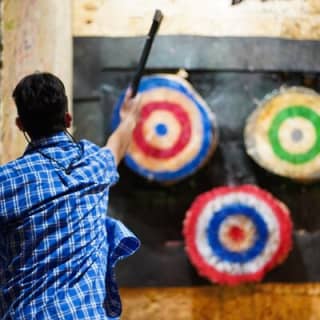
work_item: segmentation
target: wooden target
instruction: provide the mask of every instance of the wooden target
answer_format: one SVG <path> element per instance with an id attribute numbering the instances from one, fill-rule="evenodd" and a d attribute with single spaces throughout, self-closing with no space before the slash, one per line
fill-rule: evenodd
<path id="1" fill-rule="evenodd" d="M 290 178 L 305 181 L 318 179 L 320 176 L 320 95 L 312 90 L 301 87 L 294 87 L 287 89 L 282 89 L 268 96 L 247 120 L 244 136 L 247 153 L 260 165 L 266 169 L 276 174 Z"/>
<path id="2" fill-rule="evenodd" d="M 245 282 L 259 281 L 264 277 L 265 273 L 283 261 L 291 248 L 292 225 L 287 207 L 269 193 L 252 185 L 245 185 L 237 187 L 224 187 L 216 188 L 197 197 L 188 211 L 184 223 L 184 234 L 187 252 L 192 262 L 200 274 L 215 282 L 223 284 L 237 284 Z"/>
<path id="3" fill-rule="evenodd" d="M 172 182 L 180 180 L 194 173 L 198 168 L 202 166 L 214 150 L 217 142 L 217 129 L 215 117 L 201 97 L 195 91 L 187 81 L 178 76 L 172 75 L 153 75 L 142 78 L 138 91 L 141 95 L 142 103 L 141 117 L 133 133 L 133 139 L 125 159 L 127 166 L 140 175 L 150 180 L 161 182 Z M 117 127 L 120 120 L 119 114 L 123 99 L 123 94 L 114 108 L 113 127 Z"/>

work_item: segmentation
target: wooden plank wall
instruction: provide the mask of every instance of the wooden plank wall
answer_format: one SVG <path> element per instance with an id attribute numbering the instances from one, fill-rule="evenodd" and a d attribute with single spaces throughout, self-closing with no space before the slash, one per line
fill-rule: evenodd
<path id="1" fill-rule="evenodd" d="M 73 0 L 74 19 L 72 32 L 76 36 L 129 36 L 144 35 L 148 28 L 155 8 L 160 8 L 165 12 L 166 18 L 160 32 L 164 34 L 184 34 L 222 36 L 257 36 L 280 37 L 294 39 L 320 39 L 320 0 L 244 0 L 241 4 L 231 7 L 231 0 L 214 1 L 210 0 L 195 1 L 191 0 L 134 0 Z M 288 285 L 275 284 L 232 288 L 218 287 L 174 288 L 142 288 L 122 289 L 124 308 L 123 320 L 166 319 L 184 320 L 257 319 L 294 319 L 311 320 L 320 319 L 320 285 Z M 2 23 L 4 49 L 2 70 L 0 132 L 3 145 L 0 151 L 0 161 L 4 163 L 20 154 L 24 143 L 14 127 L 15 112 L 12 107 L 11 92 L 18 79 L 27 73 L 37 70 L 45 70 L 55 72 L 63 79 L 70 91 L 71 77 L 71 38 L 69 1 L 44 0 L 28 0 L 20 1 L 2 0 L 4 16 Z"/>
<path id="2" fill-rule="evenodd" d="M 243 0 L 239 5 L 231 6 L 231 0 L 201 0 L 197 1 L 189 0 L 120 0 L 73 0 L 73 36 L 78 37 L 124 37 L 143 36 L 148 29 L 155 9 L 161 9 L 166 16 L 158 34 L 165 35 L 194 35 L 220 37 L 266 37 L 305 40 L 320 40 L 320 0 Z M 313 320 L 320 319 L 320 284 L 287 284 L 276 283 L 272 284 L 250 285 L 230 288 L 221 286 L 211 286 L 139 288 L 121 288 L 124 310 L 122 320 L 129 320 L 166 319 L 183 320 L 287 320 Z M 130 269 L 130 260 L 124 264 Z"/>
<path id="3" fill-rule="evenodd" d="M 3 11 L 3 21 L 2 25 L 3 43 L 4 48 L 3 53 L 2 87 L 1 98 L 1 134 L 2 148 L 0 154 L 0 163 L 4 163 L 15 158 L 20 155 L 25 146 L 25 142 L 21 133 L 19 133 L 15 126 L 15 121 L 16 113 L 11 96 L 12 91 L 17 82 L 24 76 L 29 73 L 36 71 L 47 71 L 55 73 L 62 78 L 66 85 L 70 99 L 71 97 L 72 55 L 71 14 L 71 2 L 68 0 L 61 1 L 49 0 L 27 0 L 19 1 L 5 0 L 1 2 Z"/>
<path id="4" fill-rule="evenodd" d="M 159 7 L 163 12 L 165 17 L 159 33 L 166 35 L 178 34 L 216 36 L 258 36 L 277 37 L 293 39 L 320 39 L 320 0 L 243 0 L 237 5 L 231 6 L 232 0 L 136 0 L 73 0 L 73 10 L 74 14 L 73 25 L 73 35 L 78 36 L 131 36 L 144 35 L 148 29 L 155 9 Z"/>

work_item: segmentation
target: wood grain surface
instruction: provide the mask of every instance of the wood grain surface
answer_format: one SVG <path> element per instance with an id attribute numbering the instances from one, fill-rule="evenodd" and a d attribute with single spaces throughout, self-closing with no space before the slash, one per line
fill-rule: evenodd
<path id="1" fill-rule="evenodd" d="M 129 0 L 73 0 L 73 10 L 74 14 L 73 25 L 73 35 L 78 36 L 130 36 L 145 35 L 151 23 L 155 9 L 161 9 L 164 14 L 164 20 L 158 33 L 167 35 L 178 34 L 217 36 L 256 36 L 277 37 L 293 39 L 320 39 L 320 5 L 318 0 L 244 0 L 234 7 L 231 0 L 201 0 L 197 1 L 189 0 L 137 0 L 133 1 Z"/>
<path id="2" fill-rule="evenodd" d="M 299 285 L 281 284 L 269 284 L 267 285 L 260 285 L 233 287 L 211 286 L 197 287 L 155 288 L 142 288 L 136 289 L 122 288 L 121 293 L 123 305 L 124 306 L 122 320 L 226 320 L 316 320 L 320 319 L 320 284 L 303 284 Z"/>
<path id="3" fill-rule="evenodd" d="M 4 163 L 17 157 L 20 156 L 25 146 L 25 141 L 22 135 L 15 127 L 15 121 L 16 113 L 11 95 L 14 88 L 17 83 L 23 76 L 36 71 L 47 71 L 52 72 L 59 76 L 64 81 L 69 97 L 71 96 L 72 56 L 71 13 L 71 4 L 70 0 L 58 2 L 53 0 L 44 1 L 38 0 L 34 0 L 14 1 L 6 0 L 2 2 L 3 16 L 2 30 L 3 36 L 3 59 L 1 103 L 1 124 L 3 152 L 0 152 L 0 163 Z"/>

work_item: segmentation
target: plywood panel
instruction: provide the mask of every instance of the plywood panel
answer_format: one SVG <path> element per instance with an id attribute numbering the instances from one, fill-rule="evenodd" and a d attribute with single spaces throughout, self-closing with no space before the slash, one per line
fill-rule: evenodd
<path id="1" fill-rule="evenodd" d="M 2 114 L 2 139 L 3 147 L 0 157 L 0 162 L 4 163 L 19 156 L 24 148 L 25 144 L 23 137 L 14 126 L 16 113 L 11 96 L 12 91 L 17 82 L 24 76 L 29 73 L 36 71 L 48 71 L 56 74 L 64 80 L 70 97 L 71 93 L 72 54 L 71 49 L 72 40 L 71 33 L 71 1 L 39 0 L 34 0 L 14 1 L 6 0 L 2 2 L 3 8 L 3 42 L 4 46 L 3 59 Z"/>
<path id="2" fill-rule="evenodd" d="M 243 0 L 240 4 L 232 6 L 230 0 L 221 0 L 217 1 L 207 0 L 194 1 L 190 0 L 120 0 L 73 0 L 73 9 L 74 13 L 73 24 L 73 35 L 78 36 L 130 36 L 145 35 L 149 28 L 155 8 L 162 9 L 165 17 L 159 33 L 167 35 L 178 34 L 218 36 L 256 36 L 277 37 L 293 39 L 320 39 L 320 5 L 318 0 Z"/>
<path id="3" fill-rule="evenodd" d="M 315 320 L 320 319 L 320 284 L 300 285 L 293 285 L 271 284 L 269 285 L 243 286 L 233 288 L 216 286 L 169 288 L 146 288 L 136 289 L 122 288 L 121 293 L 124 308 L 122 320 L 165 320 L 169 319 L 180 320 L 292 320 Z"/>

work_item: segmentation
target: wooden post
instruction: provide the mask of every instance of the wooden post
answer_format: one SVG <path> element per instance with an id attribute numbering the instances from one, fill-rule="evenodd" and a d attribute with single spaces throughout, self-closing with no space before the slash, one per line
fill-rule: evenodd
<path id="1" fill-rule="evenodd" d="M 16 129 L 15 124 L 16 112 L 13 101 L 11 97 L 12 91 L 19 80 L 27 74 L 37 71 L 46 71 L 54 73 L 62 79 L 66 86 L 70 103 L 71 103 L 72 52 L 71 15 L 71 0 L 58 1 L 54 0 L 32 0 L 16 1 L 4 0 L 2 3 L 3 21 L 2 25 L 3 57 L 2 82 L 1 91 L 0 130 L 1 136 L 0 163 L 5 163 L 19 156 L 23 151 L 25 146 L 25 142 L 21 133 Z"/>
<path id="2" fill-rule="evenodd" d="M 3 18 L 2 11 L 3 8 L 0 4 L 0 26 L 1 24 L 0 31 L 0 97 L 2 97 L 2 71 L 3 65 L 2 61 L 3 41 L 3 30 L 2 25 L 3 27 Z M 0 165 L 1 163 L 1 155 L 3 154 L 3 150 L 2 139 L 3 134 L 2 130 L 3 116 L 2 112 L 3 108 L 3 102 L 1 98 L 0 100 Z"/>

